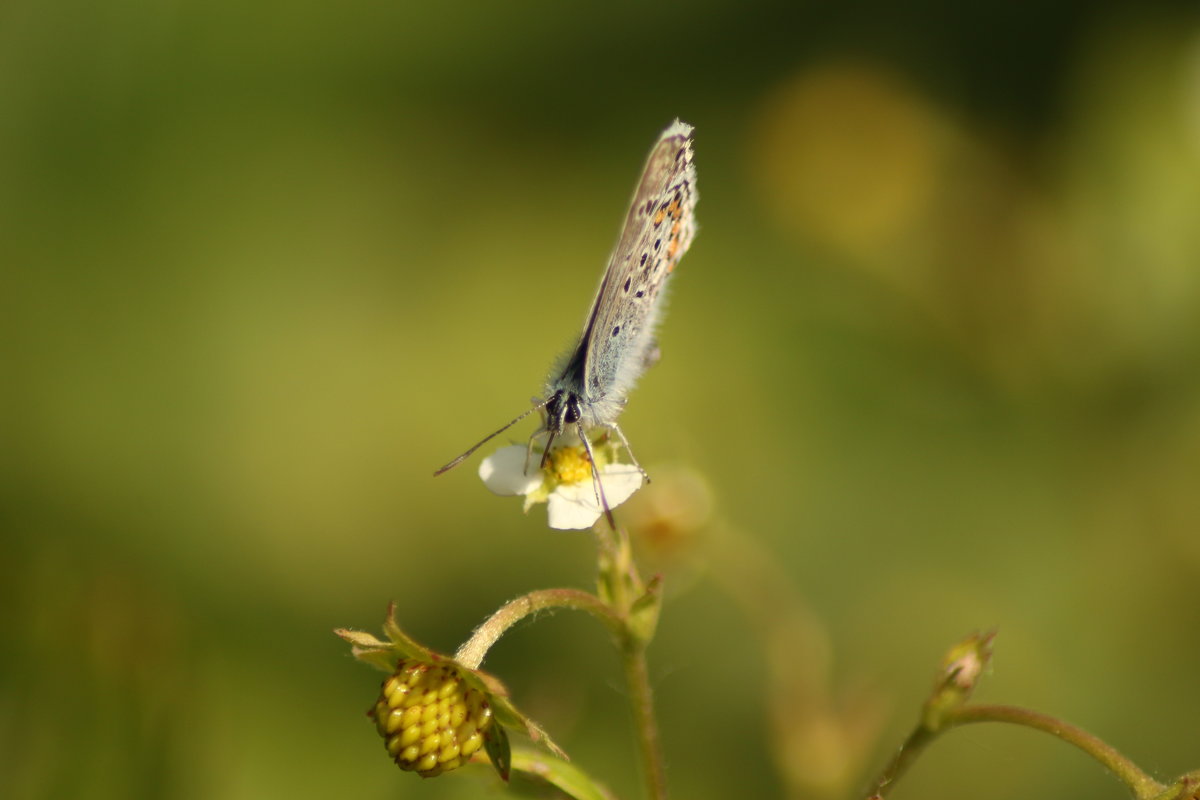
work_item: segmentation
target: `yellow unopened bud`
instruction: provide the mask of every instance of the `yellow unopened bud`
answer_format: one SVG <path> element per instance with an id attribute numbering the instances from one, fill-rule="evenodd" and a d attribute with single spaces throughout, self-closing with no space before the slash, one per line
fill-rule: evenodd
<path id="1" fill-rule="evenodd" d="M 402 769 L 416 771 L 424 777 L 434 777 L 459 766 L 481 747 L 494 715 L 484 693 L 467 685 L 458 669 L 450 664 L 426 663 L 410 659 L 400 659 L 395 672 L 383 682 L 381 694 L 371 713 L 388 752 Z"/>

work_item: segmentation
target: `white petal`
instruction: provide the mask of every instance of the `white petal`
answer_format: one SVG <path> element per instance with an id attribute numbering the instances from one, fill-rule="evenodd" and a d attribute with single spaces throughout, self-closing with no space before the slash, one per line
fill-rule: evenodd
<path id="1" fill-rule="evenodd" d="M 604 511 L 597 501 L 594 484 L 590 480 L 577 483 L 560 485 L 550 495 L 548 502 L 548 523 L 551 528 L 562 530 L 586 529 L 592 526 Z M 642 484 L 642 473 L 632 465 L 612 464 L 604 467 L 601 471 L 604 493 L 610 509 L 615 508 L 633 495 Z"/>
<path id="2" fill-rule="evenodd" d="M 614 463 L 603 467 L 601 471 L 602 480 L 606 498 L 611 509 L 615 508 L 630 498 L 643 485 L 643 475 L 637 467 L 627 464 Z"/>
<path id="3" fill-rule="evenodd" d="M 527 448 L 521 445 L 513 445 L 498 450 L 483 460 L 479 468 L 479 475 L 489 490 L 496 494 L 506 496 L 527 494 L 541 485 L 543 478 L 541 471 L 533 464 L 528 475 L 524 474 Z"/>
<path id="4" fill-rule="evenodd" d="M 595 500 L 590 483 L 586 495 L 580 490 L 580 484 L 558 486 L 550 495 L 547 503 L 548 523 L 551 528 L 561 530 L 576 530 L 590 528 L 600 516 L 602 512 Z"/>

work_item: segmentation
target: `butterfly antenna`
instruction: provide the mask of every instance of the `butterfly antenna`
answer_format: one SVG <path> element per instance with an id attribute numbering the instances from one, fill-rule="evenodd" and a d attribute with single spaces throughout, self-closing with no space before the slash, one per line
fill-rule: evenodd
<path id="1" fill-rule="evenodd" d="M 548 400 L 540 402 L 524 412 L 494 432 L 485 437 L 460 455 L 434 472 L 434 476 L 440 475 L 456 467 L 471 455 L 483 445 L 506 430 L 522 420 L 529 415 L 545 406 Z"/>
<path id="2" fill-rule="evenodd" d="M 596 493 L 596 497 L 612 530 L 616 533 L 617 529 L 614 517 L 607 502 L 597 464 L 589 441 L 584 431 L 582 424 L 577 422 L 576 425 L 578 434 L 582 442 L 592 467 L 593 487 Z"/>

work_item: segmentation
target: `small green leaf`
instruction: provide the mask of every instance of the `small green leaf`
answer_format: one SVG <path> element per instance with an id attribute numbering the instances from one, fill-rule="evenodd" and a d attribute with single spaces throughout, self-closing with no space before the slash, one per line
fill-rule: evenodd
<path id="1" fill-rule="evenodd" d="M 615 795 L 605 786 L 595 781 L 572 763 L 562 760 L 537 749 L 519 746 L 513 749 L 512 758 L 512 767 L 514 771 L 545 781 L 575 800 L 615 800 Z"/>

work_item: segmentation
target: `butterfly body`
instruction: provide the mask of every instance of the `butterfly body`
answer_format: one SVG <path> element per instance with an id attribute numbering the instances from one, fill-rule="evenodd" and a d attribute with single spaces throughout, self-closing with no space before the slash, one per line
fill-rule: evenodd
<path id="1" fill-rule="evenodd" d="M 580 424 L 583 428 L 614 427 L 631 389 L 644 370 L 658 358 L 654 330 L 663 306 L 665 283 L 694 237 L 693 211 L 697 198 L 690 125 L 677 121 L 664 132 L 652 150 L 635 192 L 622 230 L 586 320 L 578 344 L 562 358 L 551 373 L 545 388 L 546 431 L 553 437 L 571 425 Z"/>

